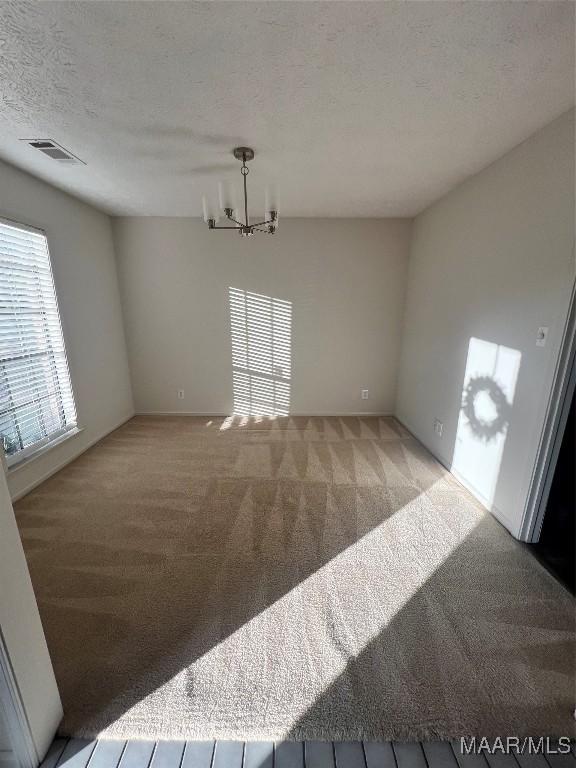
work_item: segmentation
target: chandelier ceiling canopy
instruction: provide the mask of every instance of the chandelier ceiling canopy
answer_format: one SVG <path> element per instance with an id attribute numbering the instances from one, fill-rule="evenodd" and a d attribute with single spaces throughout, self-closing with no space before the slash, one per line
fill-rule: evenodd
<path id="1" fill-rule="evenodd" d="M 219 183 L 219 199 L 220 207 L 226 218 L 232 224 L 218 225 L 219 216 L 215 209 L 211 206 L 206 196 L 203 197 L 203 217 L 210 230 L 221 229 L 234 230 L 244 237 L 252 236 L 255 232 L 276 233 L 278 226 L 278 206 L 275 191 L 267 187 L 265 198 L 265 210 L 263 220 L 252 224 L 249 219 L 248 208 L 247 178 L 249 171 L 247 163 L 253 159 L 255 154 L 253 149 L 248 147 L 236 147 L 233 151 L 234 157 L 243 164 L 240 169 L 243 179 L 243 210 L 236 207 L 232 186 L 228 183 Z"/>

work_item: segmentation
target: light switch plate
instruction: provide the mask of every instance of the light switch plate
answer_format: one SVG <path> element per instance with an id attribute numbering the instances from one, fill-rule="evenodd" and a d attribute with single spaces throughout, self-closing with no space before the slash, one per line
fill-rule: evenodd
<path id="1" fill-rule="evenodd" d="M 538 328 L 536 339 L 536 346 L 545 347 L 548 335 L 549 328 L 544 326 Z"/>

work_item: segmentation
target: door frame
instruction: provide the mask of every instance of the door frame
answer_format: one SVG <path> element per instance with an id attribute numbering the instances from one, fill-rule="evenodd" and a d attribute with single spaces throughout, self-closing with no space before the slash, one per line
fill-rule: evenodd
<path id="1" fill-rule="evenodd" d="M 3 586 L 0 590 L 0 715 L 7 731 L 9 753 L 13 756 L 12 763 L 21 768 L 37 768 L 51 744 L 63 715 L 62 706 L 52 665 L 9 492 L 4 471 L 0 466 L 0 582 Z"/>
<path id="2" fill-rule="evenodd" d="M 568 312 L 564 328 L 543 428 L 524 512 L 523 519 L 518 538 L 524 542 L 535 543 L 539 540 L 547 504 L 572 398 L 576 387 L 576 278 L 573 283 Z"/>
<path id="3" fill-rule="evenodd" d="M 38 753 L 14 671 L 8 653 L 4 637 L 0 627 L 0 714 L 3 718 L 10 738 L 10 745 L 15 761 L 20 768 L 36 768 L 42 758 Z"/>

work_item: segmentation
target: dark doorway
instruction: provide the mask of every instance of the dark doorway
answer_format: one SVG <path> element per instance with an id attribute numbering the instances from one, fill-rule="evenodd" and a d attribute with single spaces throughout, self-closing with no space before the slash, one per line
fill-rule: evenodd
<path id="1" fill-rule="evenodd" d="M 575 478 L 575 396 L 573 395 L 568 418 L 565 429 L 550 491 L 539 542 L 533 545 L 534 552 L 544 565 L 575 594 L 575 521 L 576 513 Z"/>

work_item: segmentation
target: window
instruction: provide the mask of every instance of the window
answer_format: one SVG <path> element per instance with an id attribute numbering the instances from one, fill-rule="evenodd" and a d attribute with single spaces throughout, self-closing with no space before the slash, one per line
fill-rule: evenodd
<path id="1" fill-rule="evenodd" d="M 234 414 L 245 416 L 288 416 L 290 405 L 292 302 L 236 288 L 230 286 L 229 291 L 232 350 Z"/>
<path id="2" fill-rule="evenodd" d="M 47 240 L 42 232 L 0 219 L 0 437 L 8 465 L 13 464 L 54 440 L 76 425 L 76 414 L 51 268 Z"/>

